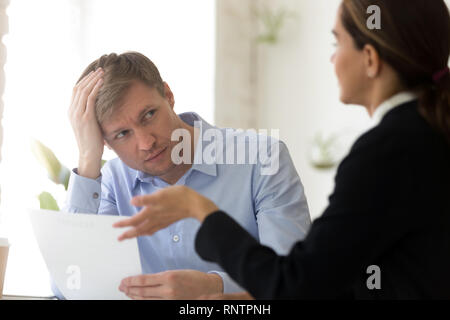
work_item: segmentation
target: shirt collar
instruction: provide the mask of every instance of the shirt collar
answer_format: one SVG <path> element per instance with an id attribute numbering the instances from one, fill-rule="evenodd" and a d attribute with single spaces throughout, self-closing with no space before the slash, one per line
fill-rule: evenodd
<path id="1" fill-rule="evenodd" d="M 205 149 L 205 145 L 209 144 L 209 141 L 204 142 L 203 138 L 204 132 L 210 129 L 218 129 L 217 127 L 213 126 L 200 117 L 197 113 L 186 113 L 179 115 L 183 120 L 190 125 L 195 127 L 195 131 L 197 132 L 198 136 L 196 143 L 195 142 L 194 161 L 191 170 L 195 170 L 211 176 L 217 176 L 217 164 L 215 163 L 210 164 L 204 163 L 203 158 L 203 150 Z M 195 116 L 196 118 L 192 120 L 191 117 L 192 122 L 186 121 L 186 117 L 183 117 L 185 114 Z M 199 147 L 201 143 L 201 148 Z"/>
<path id="2" fill-rule="evenodd" d="M 379 124 L 385 115 L 390 111 L 396 107 L 406 103 L 417 99 L 417 95 L 412 92 L 408 91 L 404 91 L 399 93 L 398 93 L 386 100 L 377 107 L 374 112 L 372 116 L 372 121 L 373 127 Z"/>
<path id="3" fill-rule="evenodd" d="M 211 128 L 217 128 L 210 124 L 200 117 L 197 113 L 191 112 L 186 112 L 178 115 L 183 121 L 194 128 L 198 129 L 198 136 L 197 140 L 195 144 L 194 157 L 193 165 L 192 166 L 187 173 L 191 171 L 198 171 L 211 176 L 217 176 L 217 163 L 209 164 L 203 163 L 202 158 L 203 156 L 202 151 L 204 147 L 198 149 L 199 143 L 203 143 L 203 139 L 202 139 L 204 131 L 205 131 Z M 152 183 L 155 178 L 158 178 L 138 170 L 134 170 L 136 173 L 133 188 L 135 188 L 138 182 L 143 182 Z"/>

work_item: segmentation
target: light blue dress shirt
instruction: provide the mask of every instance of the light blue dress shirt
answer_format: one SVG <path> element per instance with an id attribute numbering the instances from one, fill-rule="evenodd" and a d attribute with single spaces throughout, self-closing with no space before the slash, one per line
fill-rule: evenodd
<path id="1" fill-rule="evenodd" d="M 217 161 L 216 153 L 211 153 L 216 161 L 200 161 L 213 139 L 205 139 L 204 133 L 213 127 L 223 134 L 223 149 L 225 155 L 225 149 L 232 138 L 238 147 L 248 147 L 253 138 L 245 136 L 242 141 L 226 134 L 228 129 L 220 129 L 210 125 L 194 113 L 185 113 L 178 116 L 188 124 L 194 127 L 194 121 L 199 121 L 201 128 L 194 154 L 194 164 L 175 185 L 186 185 L 215 202 L 218 207 L 227 212 L 257 239 L 262 243 L 271 247 L 280 254 L 287 254 L 294 243 L 304 238 L 308 231 L 311 223 L 308 207 L 301 181 L 295 169 L 285 144 L 273 138 L 269 138 L 269 153 L 275 144 L 279 146 L 279 164 L 278 173 L 271 175 L 263 175 L 261 170 L 266 163 L 259 161 L 253 164 L 226 164 L 227 161 Z M 64 210 L 75 213 L 91 213 L 126 216 L 132 216 L 140 210 L 130 204 L 131 198 L 137 195 L 150 194 L 169 185 L 157 177 L 129 168 L 118 158 L 108 162 L 103 166 L 101 176 L 95 180 L 79 176 L 74 169 L 71 175 L 66 202 Z M 203 261 L 195 251 L 194 240 L 200 223 L 193 219 L 185 219 L 157 232 L 153 235 L 137 237 L 143 273 L 154 273 L 167 270 L 186 269 L 193 269 L 205 272 L 214 272 L 222 277 L 225 294 L 242 290 L 222 269 L 219 265 Z M 237 136 L 245 135 L 244 131 Z"/>

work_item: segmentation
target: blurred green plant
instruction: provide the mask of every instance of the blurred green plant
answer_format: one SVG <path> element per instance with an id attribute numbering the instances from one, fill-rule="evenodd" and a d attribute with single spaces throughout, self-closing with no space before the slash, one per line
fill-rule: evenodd
<path id="1" fill-rule="evenodd" d="M 40 194 L 39 194 L 38 198 L 40 203 L 40 208 L 43 209 L 59 211 L 60 209 L 57 203 L 57 202 L 52 195 L 48 192 L 45 191 Z"/>
<path id="2" fill-rule="evenodd" d="M 315 137 L 313 143 L 313 147 L 311 157 L 311 165 L 317 169 L 330 169 L 334 167 L 338 162 L 335 148 L 338 136 L 336 135 L 332 135 L 328 137 L 324 137 L 324 134 L 318 133 Z"/>
<path id="3" fill-rule="evenodd" d="M 70 170 L 62 164 L 57 158 L 51 149 L 50 149 L 38 140 L 33 140 L 31 144 L 32 151 L 38 161 L 47 171 L 49 179 L 55 183 L 60 184 L 64 186 L 65 190 L 67 190 L 70 176 Z M 46 191 L 44 191 L 37 196 L 39 200 L 41 209 L 54 210 L 59 211 L 59 207 L 56 200 L 52 195 L 52 194 Z"/>
<path id="4" fill-rule="evenodd" d="M 32 140 L 31 145 L 32 151 L 38 161 L 47 171 L 49 179 L 56 184 L 62 185 L 67 192 L 69 182 L 70 174 L 70 170 L 60 162 L 51 149 L 46 146 L 38 140 Z M 44 191 L 37 196 L 39 200 L 41 209 L 54 210 L 58 211 L 60 210 L 56 200 L 52 195 L 52 194 L 46 191 Z M 102 167 L 106 161 L 107 160 L 102 160 Z"/>
<path id="5" fill-rule="evenodd" d="M 260 11 L 255 12 L 257 18 L 260 22 L 263 29 L 262 33 L 256 38 L 257 43 L 262 43 L 273 44 L 277 43 L 279 38 L 279 34 L 287 19 L 292 18 L 296 16 L 294 12 L 288 10 L 283 8 L 276 10 L 271 9 L 266 6 Z"/>
<path id="6" fill-rule="evenodd" d="M 48 173 L 49 178 L 56 184 L 62 184 L 67 191 L 70 174 L 70 170 L 62 164 L 57 158 L 51 149 L 50 149 L 38 140 L 32 140 L 32 149 L 33 153 L 41 165 L 45 167 Z"/>

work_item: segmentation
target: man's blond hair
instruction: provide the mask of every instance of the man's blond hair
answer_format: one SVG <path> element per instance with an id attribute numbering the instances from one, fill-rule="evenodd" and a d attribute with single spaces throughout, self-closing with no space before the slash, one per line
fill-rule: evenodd
<path id="1" fill-rule="evenodd" d="M 112 115 L 120 105 L 121 101 L 132 82 L 137 80 L 142 82 L 152 88 L 156 88 L 159 93 L 164 97 L 164 83 L 157 68 L 152 61 L 142 54 L 137 52 L 128 52 L 118 55 L 114 53 L 104 55 L 90 64 L 84 71 L 77 83 L 90 72 L 96 70 L 101 67 L 104 71 L 103 84 L 98 93 L 95 104 L 95 109 L 97 121 L 101 124 Z"/>

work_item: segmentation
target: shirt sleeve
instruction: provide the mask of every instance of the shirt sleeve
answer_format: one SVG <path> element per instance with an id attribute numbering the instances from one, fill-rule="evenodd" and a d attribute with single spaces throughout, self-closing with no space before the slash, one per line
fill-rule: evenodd
<path id="1" fill-rule="evenodd" d="M 230 293 L 235 293 L 245 291 L 242 287 L 229 276 L 226 272 L 218 271 L 210 271 L 207 273 L 213 273 L 218 275 L 222 278 L 223 286 L 223 293 L 227 294 Z"/>
<path id="2" fill-rule="evenodd" d="M 311 225 L 311 220 L 306 198 L 304 193 L 304 189 L 299 176 L 297 173 L 286 146 L 283 142 L 277 141 L 271 145 L 269 160 L 263 161 L 259 166 L 255 166 L 253 186 L 255 211 L 258 227 L 259 239 L 261 244 L 269 246 L 279 254 L 287 254 L 290 250 L 295 242 L 304 239 Z M 269 164 L 272 170 L 267 170 Z"/>
<path id="3" fill-rule="evenodd" d="M 79 175 L 76 168 L 72 170 L 69 182 L 65 204 L 63 208 L 63 211 L 74 213 L 95 213 L 102 214 L 117 215 L 118 211 L 115 199 L 114 194 L 111 190 L 112 181 L 102 168 L 102 174 L 96 179 L 91 179 Z"/>

